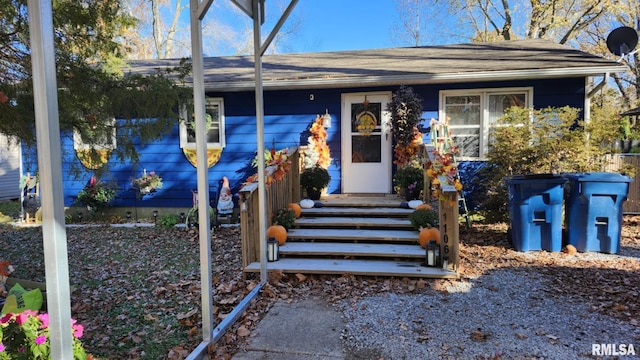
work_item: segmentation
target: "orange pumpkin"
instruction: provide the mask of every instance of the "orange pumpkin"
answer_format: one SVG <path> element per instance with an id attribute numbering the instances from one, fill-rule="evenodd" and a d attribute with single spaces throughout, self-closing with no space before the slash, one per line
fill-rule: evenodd
<path id="1" fill-rule="evenodd" d="M 301 215 L 301 207 L 299 204 L 295 203 L 290 203 L 286 206 L 290 209 L 294 211 L 296 218 L 299 218 Z"/>
<path id="2" fill-rule="evenodd" d="M 285 244 L 287 239 L 287 232 L 285 228 L 283 226 L 279 225 L 272 225 L 267 228 L 266 236 L 269 238 L 273 237 L 274 238 L 278 241 L 279 245 L 281 246 Z"/>
<path id="3" fill-rule="evenodd" d="M 430 240 L 435 240 L 439 245 L 440 241 L 440 233 L 438 228 L 434 227 L 429 227 L 427 228 L 423 228 L 420 232 L 418 237 L 418 241 L 420 245 L 422 248 L 426 248 L 426 244 L 428 244 Z"/>
<path id="4" fill-rule="evenodd" d="M 425 203 L 426 204 L 422 204 L 418 206 L 417 206 L 415 210 L 422 210 L 420 209 L 426 210 L 430 210 L 432 209 L 430 205 Z"/>

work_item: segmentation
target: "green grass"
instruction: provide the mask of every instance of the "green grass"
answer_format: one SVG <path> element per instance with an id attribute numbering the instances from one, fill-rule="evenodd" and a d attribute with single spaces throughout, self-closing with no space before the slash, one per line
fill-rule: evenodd
<path id="1" fill-rule="evenodd" d="M 14 221 L 20 218 L 21 206 L 19 201 L 0 201 L 0 223 L 5 223 Z"/>

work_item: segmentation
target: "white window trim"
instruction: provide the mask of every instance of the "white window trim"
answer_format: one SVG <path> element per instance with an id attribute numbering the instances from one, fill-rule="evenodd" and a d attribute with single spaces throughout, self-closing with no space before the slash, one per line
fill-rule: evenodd
<path id="1" fill-rule="evenodd" d="M 88 144 L 83 142 L 81 135 L 75 128 L 73 132 L 73 136 L 74 150 L 112 150 L 117 148 L 116 131 L 116 121 L 114 117 L 110 122 L 111 122 L 110 126 L 112 127 L 111 143 L 93 144 Z"/>
<path id="2" fill-rule="evenodd" d="M 219 136 L 220 142 L 211 142 L 207 143 L 207 149 L 220 149 L 225 147 L 225 126 L 224 103 L 223 98 L 218 98 L 206 97 L 205 113 L 208 108 L 214 105 L 217 105 L 219 110 Z M 186 120 L 181 120 L 179 126 L 180 144 L 180 148 L 193 149 L 197 148 L 195 142 L 188 142 L 187 137 L 187 129 Z M 186 109 L 183 112 L 183 119 L 188 119 Z"/>
<path id="3" fill-rule="evenodd" d="M 506 88 L 490 88 L 468 89 L 442 90 L 439 93 L 439 110 L 438 115 L 440 119 L 445 119 L 447 115 L 445 111 L 446 97 L 455 96 L 480 96 L 480 103 L 482 107 L 481 112 L 479 148 L 480 146 L 479 157 L 466 157 L 460 156 L 457 160 L 486 160 L 489 146 L 488 142 L 490 127 L 488 126 L 489 116 L 489 95 L 495 95 L 521 93 L 525 93 L 525 107 L 530 109 L 533 108 L 533 87 L 508 87 Z M 475 128 L 477 125 L 469 125 L 468 128 Z M 466 125 L 463 125 L 456 128 L 464 128 Z"/>

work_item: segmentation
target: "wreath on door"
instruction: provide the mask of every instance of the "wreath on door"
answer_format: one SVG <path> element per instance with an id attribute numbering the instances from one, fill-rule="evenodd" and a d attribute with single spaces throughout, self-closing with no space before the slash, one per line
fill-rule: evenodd
<path id="1" fill-rule="evenodd" d="M 375 115 L 369 111 L 363 111 L 356 116 L 356 122 L 355 120 L 356 129 L 358 132 L 366 136 L 370 135 L 377 126 L 377 121 Z"/>

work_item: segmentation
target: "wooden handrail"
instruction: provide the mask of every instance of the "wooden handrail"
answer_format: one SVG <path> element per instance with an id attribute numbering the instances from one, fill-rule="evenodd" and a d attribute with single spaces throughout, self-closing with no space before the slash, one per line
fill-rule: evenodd
<path id="1" fill-rule="evenodd" d="M 242 263 L 244 268 L 253 262 L 259 261 L 259 253 L 260 241 L 259 237 L 260 229 L 260 222 L 258 218 L 260 204 L 258 197 L 258 183 L 254 182 L 244 186 L 239 190 L 241 235 L 242 247 Z M 267 226 L 271 224 L 271 219 L 274 213 L 279 209 L 286 208 L 288 204 L 293 202 L 298 203 L 300 200 L 300 153 L 297 147 L 288 148 L 289 158 L 291 164 L 290 168 L 281 181 L 275 181 L 266 187 L 266 218 Z M 269 166 L 264 173 L 268 176 L 273 174 L 275 168 Z"/>

